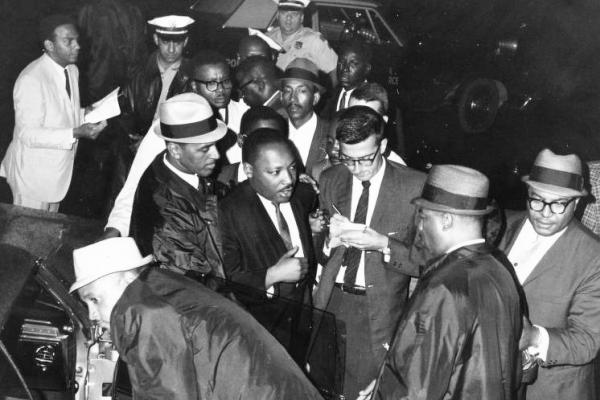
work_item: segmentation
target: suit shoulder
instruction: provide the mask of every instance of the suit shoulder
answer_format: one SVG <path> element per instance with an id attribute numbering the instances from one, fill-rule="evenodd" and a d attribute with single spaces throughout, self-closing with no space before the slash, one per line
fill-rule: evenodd
<path id="1" fill-rule="evenodd" d="M 320 185 L 324 185 L 328 182 L 333 181 L 342 177 L 346 177 L 349 172 L 347 168 L 343 164 L 338 164 L 325 169 L 322 173 L 320 177 Z"/>
<path id="2" fill-rule="evenodd" d="M 219 201 L 219 208 L 223 211 L 229 211 L 242 208 L 248 203 L 249 193 L 249 186 L 247 180 L 239 185 L 235 186 L 223 199 Z"/>

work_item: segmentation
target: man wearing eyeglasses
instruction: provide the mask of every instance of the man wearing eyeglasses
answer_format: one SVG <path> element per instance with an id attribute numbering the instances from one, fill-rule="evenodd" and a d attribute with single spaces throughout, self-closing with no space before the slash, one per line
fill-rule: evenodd
<path id="1" fill-rule="evenodd" d="M 231 99 L 233 84 L 230 68 L 225 58 L 220 54 L 211 50 L 205 50 L 196 54 L 192 60 L 193 70 L 191 81 L 191 89 L 209 102 L 216 116 L 226 124 L 229 130 L 224 140 L 219 143 L 219 151 L 226 154 L 229 163 L 241 162 L 241 149 L 236 145 L 242 116 L 249 107 L 242 102 L 238 102 Z"/>
<path id="2" fill-rule="evenodd" d="M 329 242 L 330 252 L 326 266 L 322 271 L 314 299 L 315 307 L 331 311 L 342 324 L 346 343 L 346 362 L 343 394 L 346 398 L 355 399 L 362 388 L 371 382 L 383 360 L 408 296 L 409 276 L 398 271 L 414 271 L 415 265 L 410 261 L 407 243 L 414 210 L 410 201 L 421 193 L 425 179 L 425 174 L 386 160 L 382 155 L 387 145 L 387 140 L 383 137 L 384 121 L 378 113 L 366 106 L 356 106 L 341 110 L 335 133 L 340 145 L 339 158 L 341 164 L 333 166 L 323 172 L 320 179 L 320 204 L 331 214 Z"/>
<path id="3" fill-rule="evenodd" d="M 594 368 L 592 362 L 600 348 L 600 240 L 574 218 L 575 209 L 580 199 L 587 195 L 582 174 L 581 160 L 575 155 L 557 155 L 545 148 L 538 155 L 529 175 L 523 178 L 528 187 L 527 215 L 518 214 L 509 219 L 506 234 L 500 246 L 506 252 L 526 295 L 531 322 L 524 317 L 520 347 L 538 360 L 540 367 L 537 380 L 527 388 L 527 399 L 595 399 Z"/>

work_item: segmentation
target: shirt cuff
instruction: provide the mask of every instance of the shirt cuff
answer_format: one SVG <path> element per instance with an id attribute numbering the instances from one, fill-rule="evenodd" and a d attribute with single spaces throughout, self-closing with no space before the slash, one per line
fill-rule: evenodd
<path id="1" fill-rule="evenodd" d="M 549 334 L 545 328 L 537 325 L 533 326 L 539 329 L 539 337 L 537 346 L 532 346 L 528 347 L 527 352 L 531 355 L 535 356 L 545 362 L 547 357 L 547 354 L 549 346 Z"/>

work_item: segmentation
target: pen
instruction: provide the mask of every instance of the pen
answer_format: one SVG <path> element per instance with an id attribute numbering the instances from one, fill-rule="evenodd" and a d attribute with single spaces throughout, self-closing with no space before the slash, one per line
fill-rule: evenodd
<path id="1" fill-rule="evenodd" d="M 335 212 L 341 215 L 343 214 L 339 211 L 339 210 L 332 201 L 331 205 Z"/>

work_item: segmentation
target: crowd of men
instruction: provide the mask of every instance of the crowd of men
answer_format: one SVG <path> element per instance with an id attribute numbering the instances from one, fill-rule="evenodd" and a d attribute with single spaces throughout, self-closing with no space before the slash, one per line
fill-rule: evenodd
<path id="1" fill-rule="evenodd" d="M 574 216 L 579 201 L 589 195 L 580 158 L 541 150 L 524 181 L 528 189 L 526 212 L 506 214 L 506 229 L 490 229 L 489 180 L 483 173 L 458 165 L 434 165 L 428 174 L 408 167 L 403 160 L 402 118 L 382 86 L 369 80 L 372 59 L 369 47 L 359 42 L 344 42 L 337 55 L 320 34 L 302 25 L 307 0 L 279 0 L 278 28 L 268 33 L 270 41 L 253 34 L 241 40 L 235 72 L 220 53 L 205 48 L 189 59 L 182 57 L 193 18 L 169 15 L 150 20 L 156 49 L 141 72 L 120 92 L 121 123 L 129 139 L 132 162 L 101 239 L 73 252 L 76 281 L 70 288 L 88 305 L 90 317 L 109 330 L 114 344 L 128 368 L 135 397 L 182 399 L 319 399 L 319 368 L 314 356 L 287 347 L 281 337 L 275 338 L 244 309 L 257 301 L 284 300 L 333 313 L 338 326 L 343 376 L 339 399 L 597 399 L 594 362 L 600 348 L 600 239 Z M 98 137 L 107 122 L 83 123 L 86 111 L 79 104 L 77 61 L 79 46 L 76 26 L 68 17 L 54 16 L 44 19 L 41 30 L 44 54 L 21 73 L 15 85 L 15 130 L 0 171 L 10 185 L 16 205 L 56 211 L 69 186 L 78 139 Z M 251 289 L 252 296 L 224 296 L 219 290 L 227 280 Z M 285 314 L 295 329 L 316 329 L 317 323 L 292 312 Z M 600 225 L 600 216 L 590 207 L 583 220 L 593 229 Z M 314 343 L 294 336 L 289 341 L 306 350 Z"/>

